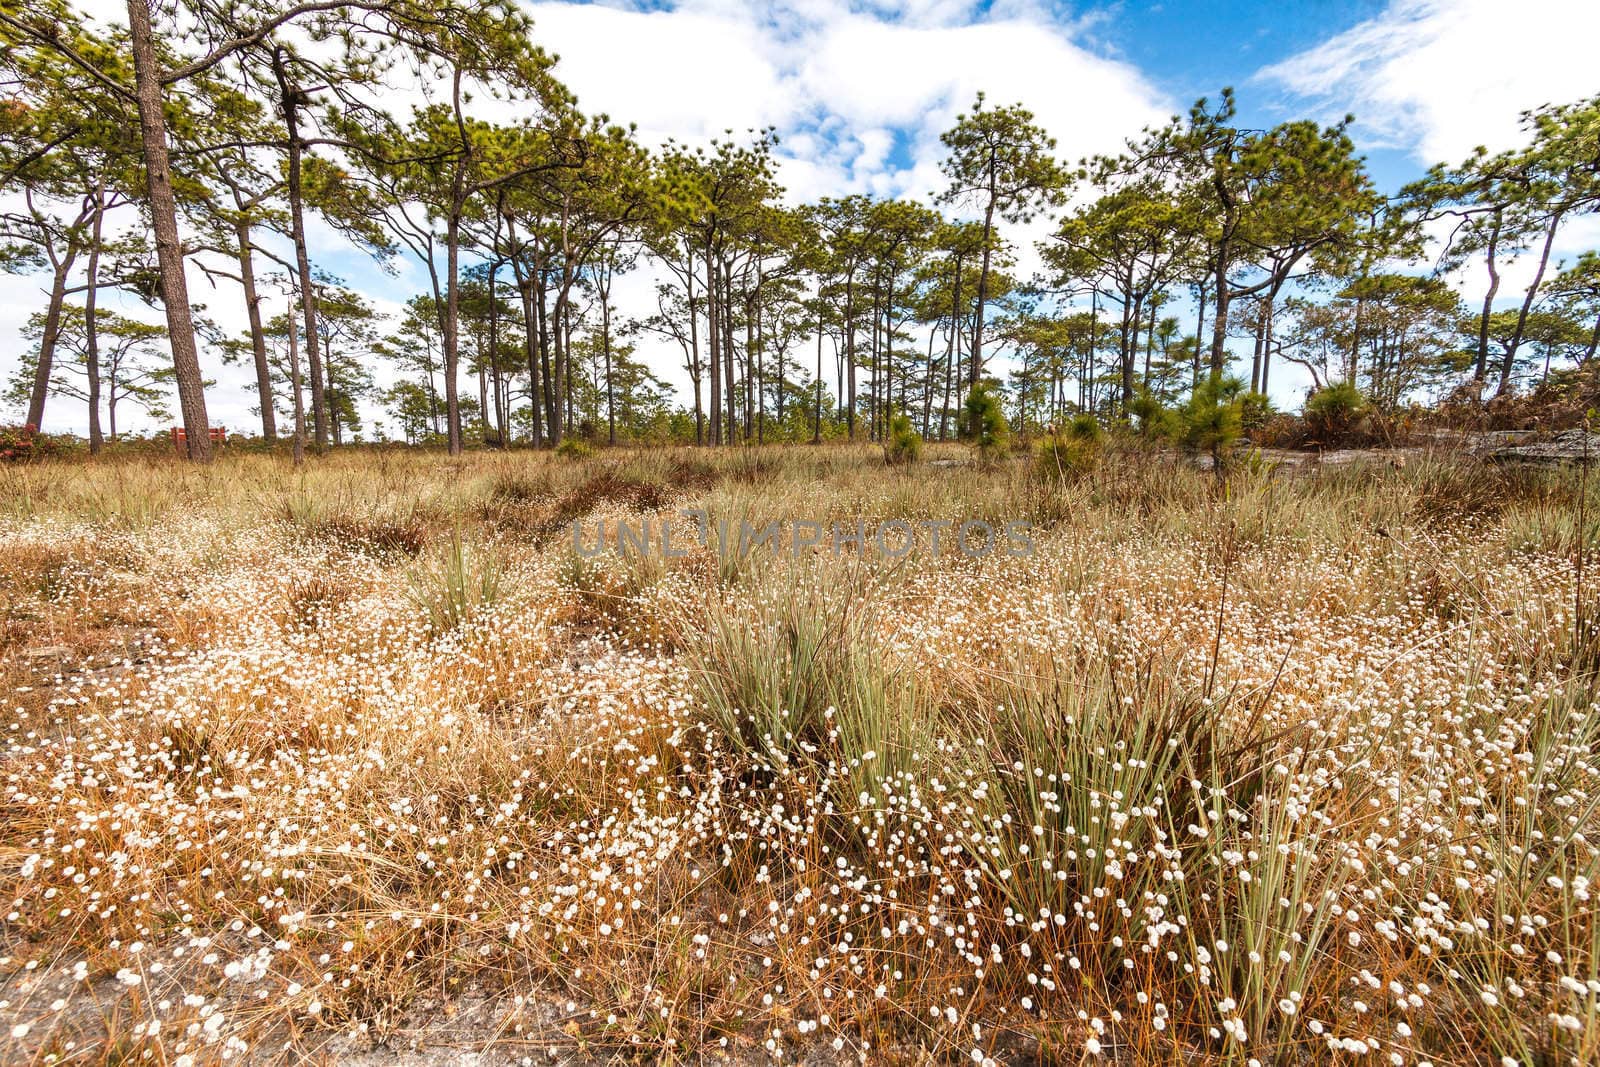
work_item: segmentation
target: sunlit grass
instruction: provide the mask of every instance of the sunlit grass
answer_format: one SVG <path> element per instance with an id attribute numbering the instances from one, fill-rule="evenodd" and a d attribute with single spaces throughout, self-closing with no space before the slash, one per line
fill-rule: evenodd
<path id="1" fill-rule="evenodd" d="M 1579 546 L 1593 546 L 1596 508 L 1578 474 L 1504 471 L 1449 457 L 1317 471 L 1242 466 L 1228 480 L 1110 442 L 1098 462 L 1062 479 L 1023 457 L 981 470 L 954 447 L 930 445 L 920 464 L 888 466 L 876 447 L 493 456 L 337 453 L 300 470 L 264 457 L 225 458 L 205 472 L 153 459 L 0 469 L 0 673 L 10 693 L 1 840 L 3 1061 L 186 1062 L 328 1054 L 381 1041 L 501 1045 L 509 1055 L 695 1060 L 710 1054 L 1019 1061 L 1589 1063 L 1600 1057 L 1600 930 L 1593 913 L 1600 775 L 1594 596 L 1577 588 Z M 687 507 L 718 521 L 1030 521 L 1035 554 L 968 558 L 924 534 L 904 560 L 820 545 L 739 555 L 696 544 Z M 645 519 L 671 523 L 682 557 L 576 553 L 566 529 Z M 481 1004 L 482 1025 L 452 1031 L 441 1022 L 459 1004 Z"/>

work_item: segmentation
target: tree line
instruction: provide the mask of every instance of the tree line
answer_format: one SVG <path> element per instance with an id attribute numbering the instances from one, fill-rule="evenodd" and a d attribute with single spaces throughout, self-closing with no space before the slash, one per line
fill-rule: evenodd
<path id="1" fill-rule="evenodd" d="M 1528 113 L 1523 146 L 1444 165 L 1391 194 L 1377 189 L 1343 122 L 1243 126 L 1230 90 L 1130 139 L 1121 152 L 1067 163 L 1024 105 L 994 106 L 982 94 L 943 136 L 945 187 L 933 203 L 852 195 L 791 205 L 777 179 L 774 132 L 647 148 L 632 129 L 580 110 L 521 10 L 509 0 L 265 3 L 260 0 L 128 0 L 128 25 L 97 29 L 64 0 L 0 1 L 0 267 L 44 278 L 48 298 L 24 331 L 28 348 L 7 395 L 37 428 L 52 396 L 86 404 L 91 451 L 116 435 L 119 403 L 163 417 L 173 390 L 191 458 L 210 454 L 202 348 L 253 368 L 262 437 L 321 450 L 362 435 L 362 401 L 381 403 L 409 441 L 557 446 L 567 439 L 675 438 L 708 445 L 847 436 L 883 439 L 898 418 L 928 437 L 951 437 L 974 388 L 1002 394 L 1017 425 L 1043 428 L 1086 413 L 1110 423 L 1183 398 L 1232 371 L 1232 340 L 1251 351 L 1236 388 L 1263 395 L 1283 361 L 1306 368 L 1316 387 L 1353 384 L 1381 407 L 1448 393 L 1481 401 L 1592 363 L 1600 337 L 1600 254 L 1553 262 L 1558 240 L 1600 209 L 1600 97 Z M 385 270 L 409 259 L 428 281 L 392 322 L 312 254 L 311 226 L 367 252 Z M 245 309 L 246 334 L 229 337 L 188 292 L 188 267 Z M 646 339 L 678 349 L 693 394 L 679 401 L 637 355 Z M 650 267 L 654 312 L 618 312 L 617 279 Z M 163 328 L 100 307 L 114 289 L 161 309 Z M 1012 233 L 1047 219 L 1036 270 L 1024 278 Z M 1468 270 L 1485 280 L 1484 300 L 1470 309 L 1447 280 Z M 1501 275 L 1513 259 L 1534 265 L 1531 285 L 1507 295 Z M 396 86 L 418 87 L 405 109 L 390 106 Z M 395 369 L 393 386 L 375 387 L 378 360 Z"/>

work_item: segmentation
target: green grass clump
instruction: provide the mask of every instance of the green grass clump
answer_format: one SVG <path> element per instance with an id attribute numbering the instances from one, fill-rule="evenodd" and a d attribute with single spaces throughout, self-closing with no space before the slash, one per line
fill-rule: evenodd
<path id="1" fill-rule="evenodd" d="M 1035 471 L 1042 479 L 1069 480 L 1094 470 L 1100 463 L 1104 441 L 1104 433 L 1098 421 L 1090 414 L 1079 414 L 1071 419 L 1063 430 L 1048 437 L 1042 444 L 1035 457 Z"/>
<path id="2" fill-rule="evenodd" d="M 415 567 L 410 573 L 412 601 L 426 614 L 431 632 L 439 634 L 451 631 L 493 607 L 500 598 L 502 573 L 499 559 L 492 550 L 468 546 L 458 527 L 441 547 L 437 558 L 432 564 Z"/>

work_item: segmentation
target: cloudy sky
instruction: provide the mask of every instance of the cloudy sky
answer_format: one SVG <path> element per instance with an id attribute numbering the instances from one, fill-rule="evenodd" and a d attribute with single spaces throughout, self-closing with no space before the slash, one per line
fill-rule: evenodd
<path id="1" fill-rule="evenodd" d="M 1380 186 L 1393 190 L 1437 160 L 1461 160 L 1479 143 L 1497 149 L 1516 144 L 1520 111 L 1595 93 L 1593 42 L 1600 39 L 1600 4 L 1593 0 L 1182 0 L 1058 3 L 1047 0 L 688 0 L 529 4 L 538 42 L 561 57 L 557 69 L 585 110 L 637 125 L 643 141 L 696 141 L 771 125 L 779 134 L 780 177 L 794 202 L 850 192 L 929 199 L 940 189 L 938 136 L 981 89 L 996 103 L 1024 102 L 1055 137 L 1066 160 L 1115 149 L 1129 136 L 1228 84 L 1236 88 L 1244 122 L 1258 125 L 1306 115 L 1330 120 L 1355 113 L 1357 139 Z M 423 287 L 419 270 L 405 263 L 391 278 L 323 233 L 313 256 L 390 309 Z M 38 279 L 0 278 L 0 376 L 15 373 L 20 323 L 43 303 Z M 252 389 L 246 374 L 207 356 L 214 422 L 248 428 Z M 195 276 L 194 295 L 223 324 L 243 326 L 237 296 Z M 84 423 L 73 403 L 55 400 L 46 428 L 77 429 Z M 674 351 L 645 353 L 667 380 L 687 386 Z M 642 275 L 625 288 L 624 303 L 650 292 Z M 1300 384 L 1286 373 L 1275 390 L 1292 402 Z M 1594 245 L 1600 233 L 1574 230 L 1569 240 Z"/>

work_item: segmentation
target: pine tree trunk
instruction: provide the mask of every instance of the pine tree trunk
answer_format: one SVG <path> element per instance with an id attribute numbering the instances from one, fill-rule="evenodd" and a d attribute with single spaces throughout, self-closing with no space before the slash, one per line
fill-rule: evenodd
<path id="1" fill-rule="evenodd" d="M 1269 300 L 1265 309 L 1264 339 L 1261 363 L 1261 376 L 1259 392 L 1264 395 L 1268 394 L 1275 316 L 1275 301 Z"/>
<path id="2" fill-rule="evenodd" d="M 239 264 L 255 367 L 263 438 L 269 442 L 276 440 L 275 417 L 265 334 L 263 329 L 253 266 L 251 230 L 249 223 L 242 220 L 236 224 Z"/>
<path id="3" fill-rule="evenodd" d="M 298 335 L 292 305 L 286 312 L 288 327 L 292 395 L 293 429 L 293 444 L 292 453 L 294 466 L 298 467 L 304 464 L 305 446 L 305 428 L 302 379 L 297 339 Z"/>
<path id="4" fill-rule="evenodd" d="M 884 338 L 881 360 L 883 376 L 883 385 L 880 396 L 880 414 L 881 424 L 878 428 L 880 441 L 886 441 L 893 397 L 893 302 L 894 280 L 891 276 L 887 290 L 884 309 Z"/>
<path id="5" fill-rule="evenodd" d="M 538 317 L 540 380 L 540 390 L 544 413 L 544 442 L 553 448 L 558 442 L 556 436 L 558 424 L 553 378 L 551 310 L 548 301 L 549 294 L 542 266 L 535 274 L 537 299 L 535 307 Z"/>
<path id="6" fill-rule="evenodd" d="M 500 264 L 498 260 L 490 264 L 488 278 L 488 313 L 489 339 L 488 373 L 492 382 L 494 423 L 499 446 L 505 446 L 504 420 L 501 407 L 501 393 L 498 368 L 498 355 L 497 274 Z M 486 410 L 484 417 L 485 441 L 487 446 L 489 418 Z M 499 242 L 497 232 L 495 240 Z"/>
<path id="7" fill-rule="evenodd" d="M 84 310 L 86 371 L 88 380 L 87 399 L 88 412 L 89 446 L 91 455 L 100 453 L 104 443 L 100 422 L 101 381 L 99 361 L 97 310 L 98 271 L 104 212 L 104 191 L 97 187 L 94 193 L 94 219 L 86 269 L 86 285 Z"/>
<path id="8" fill-rule="evenodd" d="M 764 443 L 765 397 L 765 373 L 761 314 L 760 309 L 760 294 L 764 279 L 762 265 L 758 257 L 756 265 L 756 274 L 757 278 L 751 308 L 751 317 L 753 321 L 754 355 L 754 387 L 756 404 L 755 419 L 757 444 Z M 781 377 L 781 356 L 780 358 L 780 379 Z"/>
<path id="9" fill-rule="evenodd" d="M 712 446 L 722 445 L 722 371 L 718 300 L 718 291 L 712 243 L 708 239 L 704 253 L 706 277 L 707 316 L 709 351 L 708 365 L 710 385 L 710 423 L 708 441 Z"/>
<path id="10" fill-rule="evenodd" d="M 1230 301 L 1227 283 L 1228 256 L 1226 246 L 1219 252 L 1215 261 L 1214 292 L 1214 315 L 1210 362 L 1210 374 L 1213 379 L 1220 379 L 1226 367 L 1226 341 L 1227 319 Z"/>
<path id="11" fill-rule="evenodd" d="M 1122 377 L 1122 405 L 1123 417 L 1128 413 L 1128 406 L 1133 400 L 1133 351 L 1139 346 L 1138 337 L 1140 308 L 1138 302 L 1125 293 L 1123 297 L 1122 312 L 1122 343 L 1117 359 L 1120 364 L 1117 369 Z"/>
<path id="12" fill-rule="evenodd" d="M 486 363 L 480 358 L 477 362 L 477 372 L 480 407 L 479 412 L 480 434 L 484 447 L 488 445 L 490 434 L 489 414 L 490 410 L 488 375 Z"/>
<path id="13" fill-rule="evenodd" d="M 76 256 L 76 250 L 70 247 L 53 271 L 51 291 L 41 335 L 40 345 L 25 423 L 40 431 L 48 397 L 55 350 L 58 345 L 68 274 Z"/>
<path id="14" fill-rule="evenodd" d="M 819 317 L 817 337 L 816 368 L 816 376 L 814 386 L 814 426 L 812 444 L 820 444 L 821 438 L 822 381 L 823 373 L 823 330 L 821 322 L 819 308 Z M 1600 323 L 1597 323 L 1597 331 L 1600 331 Z"/>
<path id="15" fill-rule="evenodd" d="M 1557 211 L 1552 214 L 1546 233 L 1536 274 L 1527 289 L 1513 335 L 1506 347 L 1500 371 L 1497 395 L 1504 393 L 1508 388 L 1514 367 L 1516 353 L 1522 342 L 1528 317 L 1549 262 L 1552 247 L 1563 212 Z"/>
<path id="16" fill-rule="evenodd" d="M 525 336 L 525 355 L 529 378 L 530 413 L 531 421 L 530 433 L 533 445 L 537 448 L 542 442 L 542 417 L 538 367 L 538 332 L 537 317 L 534 305 L 531 280 L 525 276 L 518 262 L 513 259 L 513 266 L 522 307 Z"/>
<path id="17" fill-rule="evenodd" d="M 694 254 L 690 239 L 685 236 L 686 266 L 685 274 L 687 312 L 689 320 L 690 342 L 690 371 L 693 382 L 695 410 L 695 444 L 699 446 L 705 445 L 705 418 L 703 402 L 703 369 L 700 350 L 697 309 L 693 291 L 695 277 Z"/>
<path id="18" fill-rule="evenodd" d="M 867 415 L 869 440 L 877 440 L 879 433 L 879 399 L 881 346 L 880 337 L 881 285 L 874 284 L 870 309 L 871 325 L 869 356 L 870 376 L 868 395 L 868 408 Z"/>
<path id="19" fill-rule="evenodd" d="M 1150 386 L 1153 356 L 1157 330 L 1158 300 L 1153 292 L 1149 298 L 1149 308 L 1150 314 L 1148 328 L 1146 332 L 1146 343 L 1143 367 L 1142 384 L 1147 391 Z"/>
<path id="20" fill-rule="evenodd" d="M 147 183 L 147 200 L 156 247 L 162 299 L 167 323 L 175 377 L 189 458 L 200 462 L 210 459 L 209 432 L 201 372 L 186 282 L 184 258 L 178 229 L 175 196 L 171 182 L 163 91 L 153 36 L 149 0 L 128 0 L 130 40 L 134 60 L 136 92 Z"/>
<path id="21" fill-rule="evenodd" d="M 736 385 L 735 350 L 732 312 L 733 308 L 731 265 L 724 261 L 721 272 L 722 295 L 720 300 L 722 340 L 725 379 L 724 386 L 724 397 L 727 409 L 726 414 L 727 444 L 732 445 L 737 443 L 739 430 Z"/>
<path id="22" fill-rule="evenodd" d="M 1500 283 L 1500 278 L 1496 258 L 1504 208 L 1497 207 L 1494 214 L 1494 221 L 1486 249 L 1485 260 L 1490 282 L 1484 298 L 1479 323 L 1477 356 L 1473 380 L 1481 384 L 1486 380 L 1490 326 L 1493 305 Z"/>
<path id="23" fill-rule="evenodd" d="M 947 352 L 944 369 L 944 379 L 941 407 L 940 427 L 938 437 L 941 442 L 948 440 L 949 418 L 951 408 L 955 376 L 956 356 L 958 347 L 956 323 L 952 322 L 951 331 L 951 347 Z"/>
<path id="24" fill-rule="evenodd" d="M 573 329 L 571 304 L 569 299 L 562 307 L 562 346 L 561 357 L 558 363 L 558 371 L 564 398 L 565 432 L 574 432 L 576 428 L 576 410 L 572 386 L 571 357 Z"/>
<path id="25" fill-rule="evenodd" d="M 616 445 L 615 393 L 611 346 L 609 297 L 610 293 L 610 282 L 609 265 L 603 281 L 598 283 L 601 306 L 602 329 L 601 334 L 606 384 L 607 418 L 608 426 L 608 444 Z"/>
<path id="26" fill-rule="evenodd" d="M 1250 387 L 1252 393 L 1259 392 L 1259 388 L 1262 365 L 1262 350 L 1264 342 L 1262 327 L 1262 322 L 1259 318 L 1255 325 Z"/>
<path id="27" fill-rule="evenodd" d="M 460 212 L 453 210 L 446 222 L 446 297 L 444 313 L 443 332 L 447 452 L 452 456 L 462 454 L 463 447 L 459 392 L 457 378 L 459 366 L 459 278 Z"/>
<path id="28" fill-rule="evenodd" d="M 982 259 L 978 285 L 976 310 L 971 345 L 970 387 L 976 387 L 980 380 L 982 364 L 982 339 L 986 306 L 988 277 L 991 265 L 991 241 L 995 200 L 992 190 L 984 219 Z"/>
<path id="29" fill-rule="evenodd" d="M 856 435 L 856 371 L 854 349 L 854 277 L 852 271 L 846 281 L 844 358 L 848 390 L 846 420 L 848 438 L 853 442 Z"/>
<path id="30" fill-rule="evenodd" d="M 290 85 L 283 59 L 283 50 L 274 52 L 274 70 L 279 89 L 288 145 L 286 191 L 291 223 L 291 241 L 294 247 L 304 335 L 310 381 L 314 449 L 319 453 L 326 449 L 328 442 L 328 415 L 319 342 L 315 289 L 311 272 L 305 234 L 302 178 L 303 148 L 298 128 L 298 111 L 301 99 L 300 90 Z"/>

